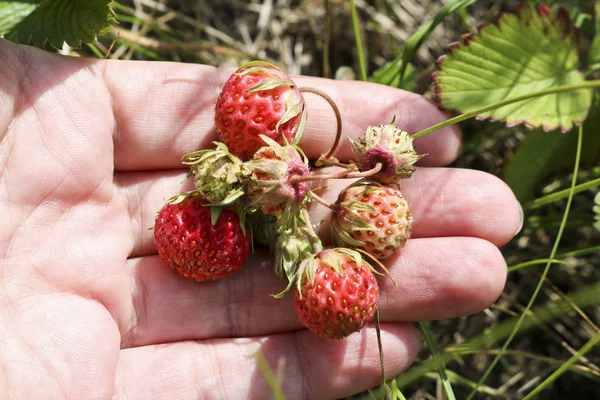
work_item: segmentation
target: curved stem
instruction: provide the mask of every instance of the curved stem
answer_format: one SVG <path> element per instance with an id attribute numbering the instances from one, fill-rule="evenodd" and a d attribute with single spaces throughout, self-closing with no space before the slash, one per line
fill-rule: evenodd
<path id="1" fill-rule="evenodd" d="M 347 169 L 351 169 L 356 168 L 356 165 L 351 163 L 344 163 L 340 162 L 336 159 L 333 157 L 329 157 L 331 158 L 325 159 L 321 158 L 318 160 L 319 166 L 334 166 Z"/>
<path id="2" fill-rule="evenodd" d="M 492 110 L 508 105 L 522 101 L 546 95 L 581 89 L 586 89 L 600 87 L 600 80 L 592 80 L 579 84 L 558 86 L 553 88 L 531 93 L 525 95 L 519 96 L 489 105 L 477 109 L 457 116 L 425 129 L 412 136 L 415 139 L 422 137 L 432 132 L 477 116 Z"/>
<path id="3" fill-rule="evenodd" d="M 328 95 L 322 91 L 318 89 L 309 87 L 303 87 L 299 88 L 300 92 L 305 93 L 312 93 L 317 95 L 321 97 L 326 101 L 327 101 L 332 108 L 335 114 L 337 125 L 336 135 L 335 140 L 330 150 L 323 156 L 321 158 L 327 159 L 331 158 L 337 147 L 341 139 L 342 133 L 342 121 L 341 114 L 334 100 Z"/>

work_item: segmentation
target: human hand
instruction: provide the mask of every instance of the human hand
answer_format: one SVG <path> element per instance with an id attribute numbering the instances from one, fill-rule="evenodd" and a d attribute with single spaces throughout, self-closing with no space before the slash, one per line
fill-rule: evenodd
<path id="1" fill-rule="evenodd" d="M 199 65 L 90 60 L 62 57 L 0 40 L 0 333 L 0 391 L 15 399 L 174 398 L 269 398 L 269 390 L 257 368 L 254 355 L 259 349 L 274 368 L 280 358 L 286 359 L 282 384 L 289 399 L 337 398 L 378 385 L 380 373 L 375 331 L 372 325 L 342 341 L 329 341 L 302 329 L 293 309 L 292 295 L 278 301 L 270 296 L 286 286 L 273 272 L 269 254 L 257 251 L 241 271 L 222 281 L 197 283 L 178 276 L 156 255 L 151 228 L 157 211 L 168 197 L 180 191 L 185 174 L 180 158 L 184 153 L 209 146 L 214 139 L 213 107 L 220 88 L 230 72 Z M 411 241 L 387 264 L 398 285 L 382 278 L 379 304 L 387 373 L 395 376 L 410 365 L 419 349 L 419 338 L 409 321 L 448 318 L 479 312 L 497 299 L 505 283 L 506 265 L 497 247 L 511 239 L 520 226 L 518 204 L 508 187 L 492 176 L 478 171 L 439 168 L 455 159 L 460 149 L 460 135 L 450 127 L 415 141 L 418 152 L 427 154 L 414 175 L 401 186 L 415 219 Z M 398 126 L 412 133 L 442 120 L 445 116 L 420 96 L 378 85 L 298 77 L 298 85 L 318 87 L 334 98 L 343 113 L 345 134 L 357 138 L 370 125 L 388 123 L 394 114 Z M 306 134 L 301 144 L 310 158 L 328 150 L 336 124 L 328 104 L 307 94 L 309 116 Z M 351 155 L 346 142 L 335 155 L 343 161 Z M 316 207 L 314 222 L 325 218 L 325 209 Z M 343 183 L 336 183 L 326 197 L 333 199 Z"/>

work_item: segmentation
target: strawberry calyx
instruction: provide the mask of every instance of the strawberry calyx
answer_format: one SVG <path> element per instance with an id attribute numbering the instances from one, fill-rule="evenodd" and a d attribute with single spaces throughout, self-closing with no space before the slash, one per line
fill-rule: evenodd
<path id="1" fill-rule="evenodd" d="M 363 137 L 356 141 L 348 139 L 361 171 L 372 169 L 376 164 L 382 164 L 382 169 L 377 173 L 371 177 L 383 183 L 397 183 L 402 179 L 407 179 L 411 177 L 415 169 L 414 164 L 424 156 L 416 153 L 413 144 L 413 139 L 408 132 L 395 127 L 395 116 L 389 124 L 377 126 L 370 126 Z"/>
<path id="2" fill-rule="evenodd" d="M 286 205 L 293 205 L 297 209 L 305 203 L 310 187 L 308 182 L 298 182 L 293 178 L 310 176 L 310 172 L 307 159 L 300 149 L 296 145 L 288 144 L 282 146 L 267 136 L 261 135 L 261 138 L 269 145 L 260 149 L 255 155 L 252 161 L 243 164 L 244 170 L 246 194 L 250 197 L 251 205 L 262 208 L 266 213 L 281 214 Z"/>
<path id="3" fill-rule="evenodd" d="M 242 160 L 232 154 L 224 143 L 218 142 L 213 142 L 217 148 L 197 151 L 186 154 L 183 158 L 183 164 L 190 167 L 190 172 L 187 177 L 194 177 L 195 191 L 198 196 L 209 202 L 210 205 L 219 206 L 230 206 L 245 193 L 242 181 L 245 173 Z"/>

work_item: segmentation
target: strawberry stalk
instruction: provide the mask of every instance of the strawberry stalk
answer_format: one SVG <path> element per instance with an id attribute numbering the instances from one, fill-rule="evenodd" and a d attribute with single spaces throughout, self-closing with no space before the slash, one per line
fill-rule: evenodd
<path id="1" fill-rule="evenodd" d="M 337 125 L 336 136 L 333 144 L 329 151 L 324 155 L 319 158 L 316 163 L 317 166 L 321 166 L 325 165 L 328 161 L 332 160 L 334 162 L 340 164 L 337 166 L 348 166 L 348 164 L 342 164 L 333 158 L 333 154 L 337 148 L 341 139 L 342 135 L 342 121 L 341 114 L 334 100 L 330 96 L 318 89 L 308 87 L 299 88 L 301 93 L 310 93 L 315 94 L 319 96 L 329 103 L 333 110 L 335 114 Z"/>

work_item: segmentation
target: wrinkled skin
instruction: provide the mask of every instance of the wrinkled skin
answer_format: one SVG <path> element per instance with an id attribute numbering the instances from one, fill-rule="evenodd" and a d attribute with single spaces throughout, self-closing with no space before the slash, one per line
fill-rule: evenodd
<path id="1" fill-rule="evenodd" d="M 184 279 L 168 269 L 156 254 L 151 230 L 156 212 L 167 198 L 181 190 L 185 171 L 180 163 L 182 154 L 207 147 L 214 140 L 213 107 L 221 86 L 231 71 L 196 65 L 91 60 L 62 57 L 0 40 L 0 333 L 0 393 L 16 399 L 197 398 L 268 399 L 268 388 L 255 366 L 254 354 L 260 349 L 273 368 L 285 357 L 283 388 L 290 399 L 313 399 L 343 397 L 378 384 L 379 362 L 374 328 L 370 326 L 342 341 L 329 341 L 303 330 L 294 313 L 292 295 L 278 301 L 270 296 L 284 288 L 286 284 L 274 275 L 268 253 L 257 252 L 246 267 L 229 279 L 201 284 Z M 440 168 L 454 159 L 460 150 L 460 133 L 449 128 L 415 141 L 418 152 L 429 154 L 402 188 L 415 218 L 413 237 L 398 257 L 387 261 L 398 286 L 380 278 L 380 305 L 387 372 L 394 376 L 410 366 L 420 346 L 417 334 L 408 321 L 454 317 L 480 311 L 496 300 L 505 283 L 506 266 L 497 247 L 509 241 L 519 228 L 519 206 L 509 189 L 499 180 L 481 172 Z M 412 133 L 446 118 L 431 103 L 416 95 L 378 85 L 297 77 L 299 86 L 317 86 L 334 97 L 343 113 L 345 133 L 357 139 L 367 126 L 383 123 L 397 114 L 397 124 Z M 301 143 L 310 158 L 328 149 L 336 125 L 326 103 L 310 102 L 307 130 Z M 324 197 L 334 200 L 345 183 L 333 182 Z M 312 212 L 316 221 L 328 219 L 325 207 L 314 206 Z M 336 154 L 337 159 L 348 160 L 351 150 L 345 145 Z"/>

